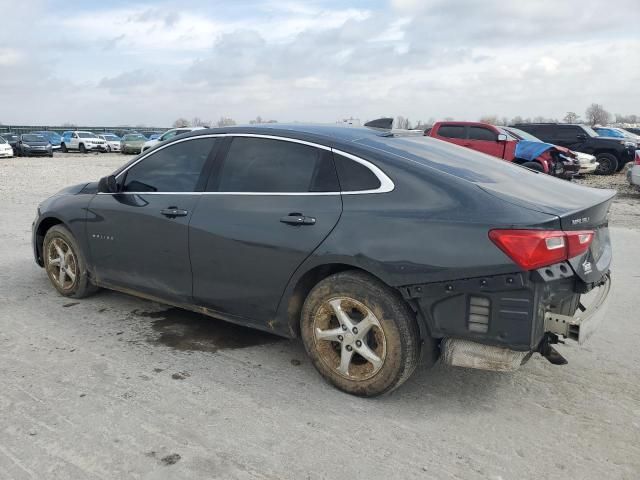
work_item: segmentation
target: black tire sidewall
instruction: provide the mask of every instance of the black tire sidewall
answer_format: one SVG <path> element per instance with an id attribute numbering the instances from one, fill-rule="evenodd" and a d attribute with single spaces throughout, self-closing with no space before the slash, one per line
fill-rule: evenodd
<path id="1" fill-rule="evenodd" d="M 531 162 L 525 162 L 520 165 L 524 167 L 537 172 L 544 173 L 544 168 L 540 163 L 533 161 L 529 161 Z"/>
<path id="2" fill-rule="evenodd" d="M 354 395 L 370 397 L 389 392 L 401 385 L 413 372 L 420 356 L 420 336 L 416 320 L 402 299 L 398 295 L 377 279 L 362 272 L 342 272 L 328 277 L 317 284 L 311 291 L 305 301 L 302 311 L 300 325 L 302 339 L 306 350 L 314 366 L 327 381 L 341 390 Z M 319 308 L 329 299 L 342 296 L 350 297 L 364 304 L 374 313 L 380 322 L 386 341 L 386 357 L 382 368 L 371 378 L 358 381 L 345 378 L 326 365 L 317 352 L 315 346 L 315 336 L 313 330 L 313 319 Z"/>
<path id="3" fill-rule="evenodd" d="M 595 173 L 601 175 L 610 175 L 616 172 L 618 166 L 618 162 L 617 158 L 613 155 L 608 153 L 602 153 L 598 155 L 597 154 L 596 159 L 599 163 L 598 167 L 596 169 Z M 605 161 L 607 166 L 607 168 L 601 168 L 601 167 Z"/>

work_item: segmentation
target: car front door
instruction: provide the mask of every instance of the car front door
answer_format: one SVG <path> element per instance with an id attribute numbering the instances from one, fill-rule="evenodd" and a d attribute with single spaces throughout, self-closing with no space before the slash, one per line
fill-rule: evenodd
<path id="1" fill-rule="evenodd" d="M 468 127 L 468 137 L 469 143 L 467 146 L 477 151 L 485 153 L 500 158 L 504 158 L 506 141 L 498 141 L 498 133 L 492 129 L 482 126 L 476 126 L 472 125 Z"/>
<path id="2" fill-rule="evenodd" d="M 586 138 L 586 132 L 581 128 L 577 126 L 562 126 L 557 128 L 554 137 L 554 144 L 566 147 L 570 149 L 574 149 L 579 150 L 579 146 L 583 143 Z M 580 138 L 582 134 L 584 137 Z"/>
<path id="3" fill-rule="evenodd" d="M 341 215 L 342 203 L 334 164 L 329 150 L 285 140 L 236 136 L 226 140 L 225 147 L 228 151 L 213 170 L 206 192 L 202 197 L 191 220 L 189 238 L 194 284 L 194 301 L 219 313 L 262 326 L 274 317 L 278 303 L 289 280 L 296 269 L 320 244 L 332 230 Z"/>
<path id="4" fill-rule="evenodd" d="M 97 193 L 90 203 L 87 220 L 87 237 L 90 248 L 90 259 L 96 280 L 100 285 L 139 292 L 181 304 L 191 303 L 192 277 L 188 248 L 188 226 L 207 177 L 205 172 L 210 155 L 214 155 L 218 139 L 210 137 L 195 137 L 166 145 L 131 166 L 117 177 L 120 192 L 113 194 Z"/>

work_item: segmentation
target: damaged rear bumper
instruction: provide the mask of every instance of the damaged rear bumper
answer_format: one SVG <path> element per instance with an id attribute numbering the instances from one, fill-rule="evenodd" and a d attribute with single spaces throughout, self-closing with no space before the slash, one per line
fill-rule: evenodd
<path id="1" fill-rule="evenodd" d="M 514 371 L 527 361 L 534 352 L 529 352 L 514 350 L 507 347 L 484 344 L 465 339 L 451 338 L 444 338 L 441 343 L 441 360 L 445 365 L 496 371 Z M 611 285 L 610 277 L 607 273 L 604 282 L 593 290 L 593 297 L 587 308 L 579 308 L 573 316 L 557 314 L 548 311 L 545 315 L 545 333 L 577 341 L 579 344 L 583 344 L 597 329 L 606 315 L 606 307 Z"/>

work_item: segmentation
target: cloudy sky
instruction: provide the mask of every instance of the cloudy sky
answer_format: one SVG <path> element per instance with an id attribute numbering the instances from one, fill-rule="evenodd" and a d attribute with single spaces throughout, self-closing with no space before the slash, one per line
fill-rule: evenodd
<path id="1" fill-rule="evenodd" d="M 0 122 L 19 124 L 56 124 L 67 122 L 92 125 L 141 124 L 160 126 L 171 124 L 177 117 L 216 119 L 224 115 L 244 123 L 258 115 L 283 121 L 333 122 L 348 115 L 365 120 L 385 115 L 403 115 L 413 120 L 449 117 L 474 120 L 484 114 L 561 117 L 570 109 L 581 114 L 591 102 L 602 103 L 611 113 L 640 114 L 640 0 L 561 0 L 386 0 L 294 0 L 176 1 L 0 0 Z"/>

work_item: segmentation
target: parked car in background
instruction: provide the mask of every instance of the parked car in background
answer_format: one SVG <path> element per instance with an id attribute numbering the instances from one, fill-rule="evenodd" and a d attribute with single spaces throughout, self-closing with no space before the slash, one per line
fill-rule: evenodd
<path id="1" fill-rule="evenodd" d="M 596 157 L 594 155 L 588 154 L 581 152 L 574 152 L 579 163 L 580 167 L 579 174 L 593 174 L 597 170 L 598 164 Z"/>
<path id="2" fill-rule="evenodd" d="M 151 139 L 145 142 L 142 148 L 143 152 L 161 142 L 169 139 L 174 137 L 174 136 L 193 131 L 204 129 L 204 127 L 182 127 L 168 130 L 156 139 Z"/>
<path id="3" fill-rule="evenodd" d="M 640 150 L 636 150 L 636 156 L 634 162 L 627 171 L 627 179 L 630 184 L 640 188 Z"/>
<path id="4" fill-rule="evenodd" d="M 32 156 L 43 155 L 51 157 L 53 156 L 53 152 L 52 147 L 48 139 L 41 135 L 35 134 L 21 134 L 16 146 L 16 156 Z"/>
<path id="5" fill-rule="evenodd" d="M 613 127 L 599 127 L 595 126 L 594 129 L 598 134 L 602 136 L 620 138 L 624 138 L 628 139 L 637 143 L 640 141 L 640 136 L 633 133 L 625 130 L 621 128 Z"/>
<path id="6" fill-rule="evenodd" d="M 632 127 L 626 127 L 622 129 L 628 132 L 640 136 L 640 128 Z"/>
<path id="7" fill-rule="evenodd" d="M 0 134 L 0 158 L 4 158 L 11 157 L 14 155 L 13 149 L 6 139 L 2 136 Z"/>
<path id="8" fill-rule="evenodd" d="M 449 121 L 445 122 L 437 122 L 427 131 L 425 135 L 488 154 L 523 166 L 541 172 L 567 179 L 571 178 L 579 171 L 579 165 L 571 152 L 567 149 L 544 143 L 537 139 L 533 141 L 516 137 L 500 127 L 478 122 L 466 122 Z"/>
<path id="9" fill-rule="evenodd" d="M 17 133 L 11 132 L 2 132 L 0 134 L 8 143 L 12 148 L 14 150 L 14 154 L 15 154 L 16 146 L 19 139 L 19 135 Z"/>
<path id="10" fill-rule="evenodd" d="M 151 133 L 148 137 L 149 140 L 156 140 L 162 136 L 162 133 L 158 132 L 154 133 Z"/>
<path id="11" fill-rule="evenodd" d="M 32 133 L 40 135 L 48 139 L 51 144 L 53 151 L 59 150 L 61 148 L 62 136 L 56 132 L 52 131 L 37 131 Z"/>
<path id="12" fill-rule="evenodd" d="M 119 152 L 121 148 L 121 138 L 116 135 L 112 133 L 106 133 L 97 135 L 98 137 L 106 142 L 106 148 L 107 152 Z"/>
<path id="13" fill-rule="evenodd" d="M 87 131 L 67 131 L 63 133 L 61 145 L 61 151 L 64 152 L 77 150 L 81 153 L 87 153 L 92 151 L 107 152 L 107 146 L 105 141 L 97 137 L 94 133 Z"/>
<path id="14" fill-rule="evenodd" d="M 369 397 L 392 391 L 407 379 L 421 361 L 429 367 L 439 358 L 449 365 L 505 371 L 515 370 L 537 351 L 555 364 L 567 363 L 552 346 L 564 337 L 583 343 L 606 314 L 604 305 L 610 289 L 611 245 L 606 218 L 615 192 L 564 182 L 425 136 L 406 137 L 362 128 L 280 125 L 211 129 L 185 134 L 156 147 L 96 182 L 71 186 L 39 204 L 32 234 L 34 258 L 63 297 L 86 298 L 99 287 L 118 290 L 288 337 L 301 337 L 313 365 L 326 380 L 347 393 Z"/>
<path id="15" fill-rule="evenodd" d="M 135 153 L 133 154 L 141 153 L 143 146 L 148 139 L 143 135 L 138 133 L 130 133 L 123 136 L 120 143 L 120 149 L 121 153 L 126 154 Z"/>
<path id="16" fill-rule="evenodd" d="M 513 126 L 530 133 L 544 141 L 569 148 L 574 151 L 586 153 L 596 156 L 598 166 L 595 173 L 609 175 L 621 170 L 627 162 L 632 161 L 635 157 L 636 143 L 626 139 L 610 137 L 601 137 L 590 126 L 575 124 L 541 123 L 526 123 Z"/>

